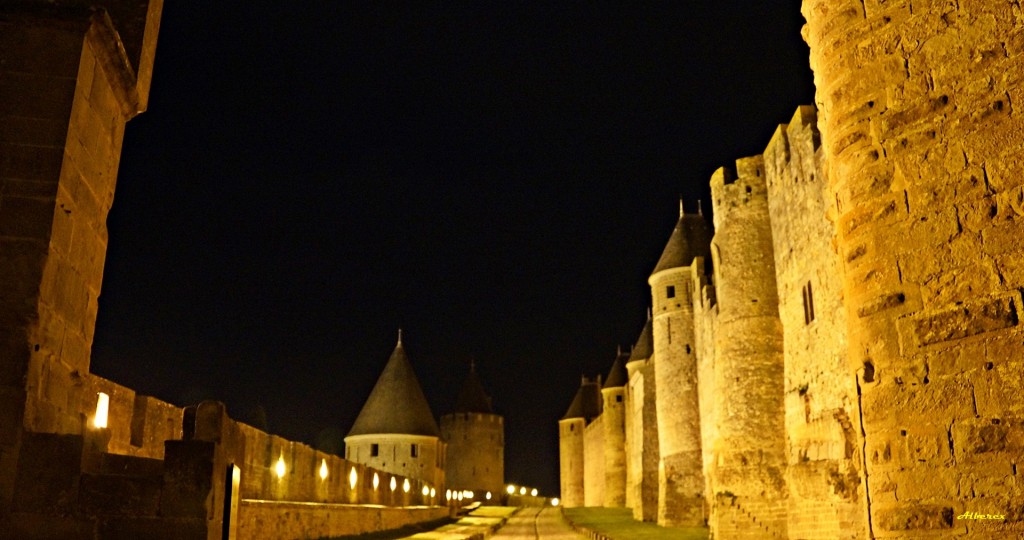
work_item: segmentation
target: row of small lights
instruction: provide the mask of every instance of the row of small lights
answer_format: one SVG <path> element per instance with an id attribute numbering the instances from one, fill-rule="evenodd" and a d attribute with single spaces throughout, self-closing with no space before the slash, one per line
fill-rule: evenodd
<path id="1" fill-rule="evenodd" d="M 106 427 L 106 420 L 110 415 L 111 397 L 102 391 L 96 393 L 96 414 L 92 420 L 92 425 L 101 429 Z M 273 468 L 274 473 L 278 474 L 279 479 L 283 479 L 289 467 L 285 464 L 285 457 L 283 453 Z M 348 485 L 354 490 L 359 480 L 359 475 L 354 466 L 348 474 Z M 327 460 L 322 458 L 319 473 L 321 480 L 327 480 L 328 473 Z M 423 497 L 438 495 L 436 490 L 428 486 L 423 486 Z M 407 493 L 414 488 L 407 478 L 401 485 L 401 490 Z M 381 482 L 380 475 L 374 472 L 374 490 L 379 489 Z M 398 483 L 394 476 L 391 476 L 391 491 L 398 490 Z"/>
<path id="2" fill-rule="evenodd" d="M 524 496 L 528 493 L 528 488 L 524 486 L 520 486 L 518 487 L 512 484 L 508 484 L 506 490 L 509 495 L 514 495 L 518 492 L 519 496 Z M 558 506 L 560 503 L 560 499 L 556 497 L 549 500 L 552 506 Z M 537 497 L 539 492 L 536 488 L 529 489 L 530 496 Z"/>
<path id="3" fill-rule="evenodd" d="M 278 478 L 283 478 L 288 470 L 282 453 L 276 463 L 274 470 Z M 350 489 L 355 489 L 358 482 L 358 475 L 357 471 L 354 467 L 350 470 L 349 477 Z M 325 459 L 322 459 L 319 474 L 321 480 L 326 480 L 329 474 L 329 470 Z M 422 495 L 432 497 L 436 496 L 436 489 L 428 486 L 424 485 L 422 489 Z M 372 485 L 374 490 L 379 489 L 380 479 L 378 473 L 374 472 L 372 479 Z M 411 489 L 411 483 L 407 477 L 403 482 L 402 488 L 404 492 L 408 493 Z M 393 476 L 390 480 L 390 487 L 391 491 L 397 490 L 397 479 Z"/>
<path id="4" fill-rule="evenodd" d="M 94 418 L 94 426 L 98 428 L 106 428 L 109 408 L 109 396 L 101 391 L 98 395 L 96 414 Z M 475 493 L 470 490 L 455 491 L 446 490 L 446 500 L 462 500 L 475 498 Z M 518 489 L 519 495 L 524 496 L 529 492 L 532 497 L 538 496 L 538 490 L 534 488 L 529 490 L 524 486 L 517 486 L 509 484 L 506 489 L 508 495 L 515 495 Z M 275 465 L 274 470 L 278 478 L 283 478 L 288 470 L 282 453 Z M 354 490 L 358 482 L 358 473 L 354 467 L 350 470 L 349 479 L 350 488 Z M 319 474 L 321 480 L 326 480 L 329 474 L 329 470 L 325 459 L 322 459 Z M 422 489 L 422 496 L 436 497 L 436 488 L 424 485 Z M 373 490 L 378 490 L 380 481 L 379 475 L 375 472 L 372 479 Z M 407 477 L 403 482 L 403 491 L 407 493 L 411 490 L 411 483 Z M 397 479 L 393 476 L 390 480 L 390 489 L 394 492 L 397 488 Z M 560 503 L 558 498 L 553 498 L 551 502 L 554 507 Z M 492 500 L 492 494 L 489 490 L 485 495 L 486 500 Z"/>

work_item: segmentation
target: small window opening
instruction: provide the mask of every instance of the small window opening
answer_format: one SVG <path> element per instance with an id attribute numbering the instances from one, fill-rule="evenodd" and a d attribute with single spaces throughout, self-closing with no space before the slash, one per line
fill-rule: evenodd
<path id="1" fill-rule="evenodd" d="M 623 396 L 621 395 L 617 395 L 616 398 L 616 402 L 617 402 L 621 403 L 623 400 Z"/>
<path id="2" fill-rule="evenodd" d="M 379 444 L 373 443 L 375 444 L 371 444 L 371 457 L 375 457 L 379 456 Z"/>
<path id="3" fill-rule="evenodd" d="M 674 298 L 675 296 L 675 287 L 673 286 L 667 286 L 666 291 L 666 297 L 669 298 Z"/>
<path id="4" fill-rule="evenodd" d="M 411 454 L 409 455 L 414 458 L 418 457 L 418 444 L 411 444 L 410 450 Z"/>
<path id="5" fill-rule="evenodd" d="M 815 318 L 812 286 L 809 280 L 805 286 L 804 286 L 802 291 L 803 297 L 803 304 L 805 319 L 805 324 L 810 324 Z"/>

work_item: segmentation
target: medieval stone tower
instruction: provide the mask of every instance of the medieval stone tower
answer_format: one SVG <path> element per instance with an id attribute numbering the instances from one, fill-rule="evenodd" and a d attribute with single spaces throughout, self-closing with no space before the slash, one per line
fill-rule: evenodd
<path id="1" fill-rule="evenodd" d="M 602 506 L 611 507 L 625 507 L 626 486 L 625 427 L 625 393 L 628 380 L 625 364 L 628 358 L 620 349 L 601 390 L 603 404 L 602 421 L 604 445 L 605 498 Z"/>
<path id="2" fill-rule="evenodd" d="M 768 211 L 767 188 L 762 156 L 736 160 L 736 170 L 721 168 L 712 175 L 711 187 L 715 216 L 715 234 L 712 244 L 715 286 L 717 293 L 717 324 L 714 340 L 716 353 L 714 375 L 715 398 L 714 407 L 719 417 L 718 431 L 712 442 L 714 461 L 714 493 L 716 497 L 738 498 L 746 508 L 755 510 L 772 532 L 785 531 L 783 387 L 782 327 L 779 318 L 771 230 Z M 728 537 L 729 527 L 720 511 L 711 515 L 715 528 Z M 729 507 L 723 501 L 715 509 Z"/>
<path id="3" fill-rule="evenodd" d="M 584 445 L 585 427 L 601 414 L 602 400 L 600 389 L 600 383 L 583 377 L 579 388 L 567 412 L 559 422 L 560 482 L 562 504 L 567 507 L 585 506 L 585 450 Z"/>
<path id="4" fill-rule="evenodd" d="M 502 493 L 504 485 L 504 418 L 493 411 L 490 397 L 486 393 L 473 363 L 457 398 L 453 412 L 441 417 L 441 434 L 446 450 L 446 479 L 448 487 L 457 490 L 470 490 L 476 493 L 476 497 L 485 500 Z"/>
<path id="5" fill-rule="evenodd" d="M 660 258 L 648 281 L 651 288 L 653 308 L 653 336 L 655 385 L 659 390 L 656 401 L 660 451 L 658 523 L 665 526 L 688 525 L 704 525 L 703 503 L 704 481 L 702 471 L 700 419 L 697 380 L 697 359 L 695 346 L 691 280 L 688 267 L 695 257 L 707 255 L 710 235 L 703 217 L 698 214 L 685 214 L 680 201 L 680 217 Z"/>
<path id="6" fill-rule="evenodd" d="M 387 472 L 425 481 L 439 487 L 444 485 L 444 451 L 438 427 L 403 346 L 400 332 L 398 343 L 345 440 L 347 459 Z"/>
<path id="7" fill-rule="evenodd" d="M 626 365 L 628 380 L 626 399 L 625 432 L 627 475 L 626 505 L 633 509 L 634 520 L 653 521 L 657 520 L 659 450 L 656 405 L 656 392 L 653 359 L 653 323 L 649 312 L 648 317 L 641 333 L 632 349 Z"/>

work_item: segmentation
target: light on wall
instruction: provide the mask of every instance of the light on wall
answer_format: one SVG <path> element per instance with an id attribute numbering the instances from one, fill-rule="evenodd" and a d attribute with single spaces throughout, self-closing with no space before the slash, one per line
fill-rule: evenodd
<path id="1" fill-rule="evenodd" d="M 516 489 L 517 488 L 513 485 L 511 484 L 507 486 L 507 493 L 511 495 L 515 493 Z"/>
<path id="2" fill-rule="evenodd" d="M 395 491 L 397 487 L 397 482 L 395 477 L 391 477 L 390 483 L 390 487 L 391 491 Z"/>
<path id="3" fill-rule="evenodd" d="M 432 487 L 431 487 L 429 492 L 429 496 L 432 498 L 436 496 L 436 489 Z"/>
<path id="4" fill-rule="evenodd" d="M 321 465 L 319 469 L 319 475 L 322 480 L 326 480 L 328 476 L 329 471 L 325 459 L 322 459 Z"/>
<path id="5" fill-rule="evenodd" d="M 428 487 L 429 486 L 424 485 L 422 489 L 422 494 L 424 497 L 429 496 L 430 490 Z"/>
<path id="6" fill-rule="evenodd" d="M 377 490 L 379 485 L 380 481 L 378 473 L 375 472 L 372 479 L 372 485 L 374 490 Z"/>
<path id="7" fill-rule="evenodd" d="M 275 468 L 275 472 L 278 478 L 283 478 L 286 472 L 286 466 L 283 457 L 283 452 L 279 457 L 278 461 L 276 463 Z"/>
<path id="8" fill-rule="evenodd" d="M 407 477 L 404 481 L 403 486 L 403 490 L 406 494 L 407 493 L 409 492 L 411 488 L 411 484 L 408 478 Z"/>
<path id="9" fill-rule="evenodd" d="M 349 483 L 351 489 L 355 489 L 358 479 L 358 475 L 356 469 L 353 467 L 350 472 L 349 477 Z"/>
<path id="10" fill-rule="evenodd" d="M 531 492 L 531 496 L 535 497 L 538 495 L 538 491 L 535 487 Z"/>
<path id="11" fill-rule="evenodd" d="M 452 496 L 452 493 L 450 489 L 448 491 L 447 489 L 445 494 L 446 500 L 451 500 Z"/>
<path id="12" fill-rule="evenodd" d="M 97 401 L 96 410 L 93 422 L 94 427 L 102 429 L 107 427 L 108 423 L 109 405 L 109 395 L 100 391 L 97 395 Z"/>
<path id="13" fill-rule="evenodd" d="M 556 497 L 551 499 L 551 505 L 554 506 L 558 506 L 560 503 L 560 499 Z"/>
<path id="14" fill-rule="evenodd" d="M 485 495 L 486 500 L 491 500 L 492 496 L 491 492 L 489 490 Z"/>
<path id="15" fill-rule="evenodd" d="M 520 495 L 525 495 L 527 491 L 527 488 L 525 487 L 521 487 L 519 491 Z"/>

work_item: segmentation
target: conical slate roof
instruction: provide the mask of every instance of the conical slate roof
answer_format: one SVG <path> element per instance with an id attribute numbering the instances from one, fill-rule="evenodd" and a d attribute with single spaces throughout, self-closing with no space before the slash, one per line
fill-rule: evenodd
<path id="1" fill-rule="evenodd" d="M 711 235 L 703 216 L 699 214 L 687 214 L 683 213 L 680 217 L 652 274 L 652 275 L 664 270 L 682 267 L 690 265 L 694 257 L 699 256 L 708 257 Z"/>
<path id="2" fill-rule="evenodd" d="M 600 391 L 600 384 L 583 378 L 581 385 L 563 419 L 583 418 L 587 422 L 601 414 L 603 406 L 603 400 Z"/>
<path id="3" fill-rule="evenodd" d="M 459 392 L 453 413 L 464 413 L 471 412 L 492 414 L 491 399 L 486 393 L 478 375 L 475 371 L 475 363 L 472 364 L 469 372 Z"/>
<path id="4" fill-rule="evenodd" d="M 633 361 L 646 360 L 653 355 L 653 336 L 652 321 L 650 315 L 648 315 L 647 321 L 630 354 L 629 361 Z"/>
<path id="5" fill-rule="evenodd" d="M 349 436 L 369 434 L 408 434 L 413 435 L 440 436 L 439 430 L 430 408 L 400 340 L 382 372 L 350 431 Z"/>
<path id="6" fill-rule="evenodd" d="M 625 386 L 628 382 L 628 375 L 625 367 L 625 363 L 630 356 L 619 350 L 604 384 L 602 388 L 612 388 Z"/>

